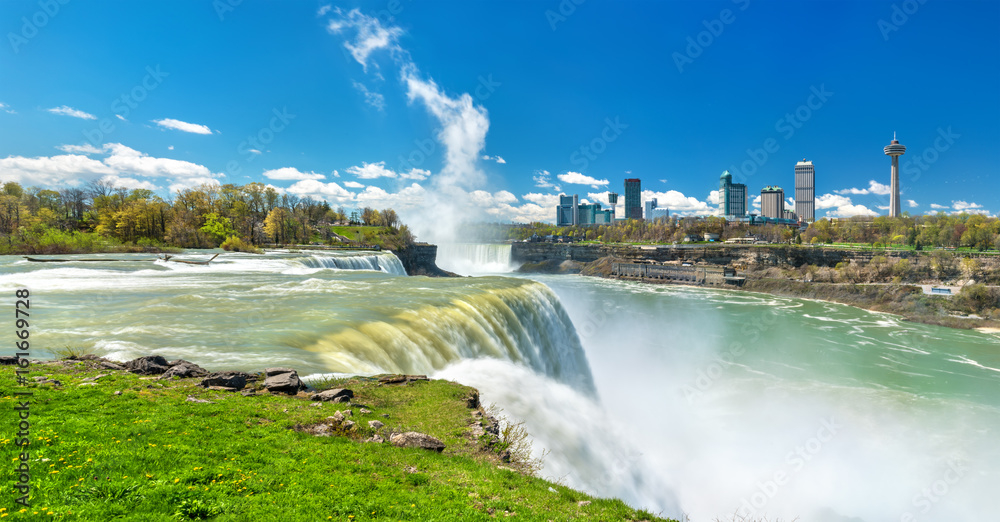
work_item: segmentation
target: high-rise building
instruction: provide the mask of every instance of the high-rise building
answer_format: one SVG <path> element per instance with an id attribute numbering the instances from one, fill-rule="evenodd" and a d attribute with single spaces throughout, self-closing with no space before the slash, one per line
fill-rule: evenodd
<path id="1" fill-rule="evenodd" d="M 656 198 L 644 202 L 644 219 L 647 221 L 652 221 L 658 219 L 669 217 L 669 209 L 658 207 L 658 202 Z"/>
<path id="2" fill-rule="evenodd" d="M 578 221 L 578 212 L 579 202 L 578 195 L 569 196 L 560 194 L 560 202 L 556 209 L 556 226 L 565 226 L 576 225 Z"/>
<path id="3" fill-rule="evenodd" d="M 795 165 L 795 212 L 800 221 L 814 222 L 815 200 L 815 172 L 813 163 L 804 159 Z"/>
<path id="4" fill-rule="evenodd" d="M 583 203 L 585 204 L 579 204 L 577 208 L 577 218 L 576 225 L 592 225 L 597 222 L 596 217 L 597 213 L 601 212 L 602 208 L 599 203 L 589 204 Z"/>
<path id="5" fill-rule="evenodd" d="M 613 192 L 608 192 L 608 198 L 610 209 L 610 219 L 608 220 L 608 224 L 612 224 L 614 222 L 616 211 L 616 207 L 619 195 Z"/>
<path id="6" fill-rule="evenodd" d="M 641 183 L 639 178 L 631 178 L 624 181 L 625 191 L 625 207 L 624 218 L 641 220 L 643 210 L 641 200 Z"/>
<path id="7" fill-rule="evenodd" d="M 784 192 L 780 187 L 772 186 L 768 186 L 761 190 L 761 215 L 769 218 L 784 219 Z"/>
<path id="8" fill-rule="evenodd" d="M 884 147 L 884 154 L 891 156 L 891 172 L 890 195 L 890 204 L 889 213 L 890 217 L 899 217 L 901 213 L 900 198 L 898 166 L 898 157 L 904 154 L 906 147 L 900 144 L 894 133 L 893 139 L 889 146 Z"/>
<path id="9" fill-rule="evenodd" d="M 735 218 L 741 218 L 747 215 L 747 188 L 745 184 L 733 183 L 731 174 L 726 169 L 720 177 L 720 190 L 719 194 L 720 202 L 720 212 L 722 216 L 728 219 Z"/>

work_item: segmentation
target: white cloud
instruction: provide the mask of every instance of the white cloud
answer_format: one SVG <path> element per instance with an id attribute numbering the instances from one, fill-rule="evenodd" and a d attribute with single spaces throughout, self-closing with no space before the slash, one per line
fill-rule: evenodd
<path id="1" fill-rule="evenodd" d="M 757 195 L 752 199 L 751 206 L 759 209 L 761 206 L 761 195 Z"/>
<path id="2" fill-rule="evenodd" d="M 335 182 L 325 183 L 312 179 L 298 181 L 286 189 L 288 193 L 300 196 L 309 196 L 328 201 L 334 204 L 344 204 L 348 202 L 353 201 L 355 194 L 345 189 Z"/>
<path id="3" fill-rule="evenodd" d="M 224 177 L 221 173 L 213 173 L 204 166 L 185 161 L 153 157 L 118 143 L 109 143 L 96 152 L 87 145 L 66 145 L 59 147 L 64 150 L 89 154 L 101 153 L 107 155 L 102 161 L 80 154 L 72 154 L 31 158 L 12 156 L 0 160 L 0 181 L 16 181 L 27 185 L 50 186 L 74 186 L 89 178 L 112 176 L 137 188 L 150 188 L 137 177 L 159 177 L 174 182 L 169 188 L 195 186 L 202 183 L 216 183 L 215 178 Z"/>
<path id="4" fill-rule="evenodd" d="M 383 189 L 373 186 L 366 187 L 364 191 L 358 194 L 356 200 L 359 207 L 369 206 L 375 208 L 392 208 L 400 212 L 422 208 L 424 204 L 427 194 L 424 188 L 416 182 L 395 193 L 389 193 Z"/>
<path id="5" fill-rule="evenodd" d="M 393 178 L 397 178 L 397 173 L 385 167 L 385 161 L 381 161 L 376 163 L 371 163 L 363 162 L 361 166 L 353 166 L 346 169 L 348 173 L 352 174 L 361 179 L 376 179 L 382 177 Z"/>
<path id="6" fill-rule="evenodd" d="M 317 17 L 323 16 L 332 10 L 332 5 L 327 4 L 320 7 L 320 8 L 317 12 Z"/>
<path id="7" fill-rule="evenodd" d="M 88 143 L 77 145 L 68 144 L 59 146 L 56 148 L 68 153 L 97 154 L 103 152 L 103 150 Z"/>
<path id="8" fill-rule="evenodd" d="M 720 190 L 712 190 L 709 194 L 707 199 L 707 203 L 714 206 L 718 206 L 721 201 Z"/>
<path id="9" fill-rule="evenodd" d="M 347 181 L 343 183 L 343 186 L 347 188 L 358 189 L 362 189 L 366 186 L 364 184 L 354 181 Z"/>
<path id="10" fill-rule="evenodd" d="M 115 170 L 98 160 L 82 155 L 56 155 L 58 156 L 29 158 L 20 156 L 10 156 L 0 159 L 0 183 L 14 181 L 26 186 L 32 185 L 41 186 L 74 186 L 80 184 L 83 178 L 96 178 L 104 175 L 115 174 Z"/>
<path id="11" fill-rule="evenodd" d="M 344 17 L 329 22 L 328 27 L 329 32 L 340 33 L 348 28 L 356 30 L 354 41 L 345 41 L 344 47 L 348 49 L 356 61 L 367 71 L 368 58 L 371 53 L 380 49 L 398 50 L 397 38 L 402 34 L 402 30 L 397 27 L 384 28 L 377 18 L 367 16 L 361 13 L 359 9 L 355 8 Z M 338 15 L 342 14 L 340 8 L 333 9 Z"/>
<path id="12" fill-rule="evenodd" d="M 608 185 L 609 181 L 605 179 L 600 180 L 577 172 L 570 171 L 557 176 L 559 180 L 565 183 L 585 185 L 588 185 L 595 189 Z"/>
<path id="13" fill-rule="evenodd" d="M 169 191 L 172 193 L 187 189 L 194 188 L 204 185 L 220 185 L 217 179 L 209 177 L 192 177 L 190 178 L 184 178 L 176 180 L 175 182 L 169 185 Z"/>
<path id="14" fill-rule="evenodd" d="M 149 177 L 186 178 L 211 179 L 223 176 L 220 174 L 213 174 L 207 167 L 186 161 L 153 157 L 118 143 L 104 145 L 105 151 L 110 151 L 110 156 L 104 160 L 105 164 L 118 172 Z"/>
<path id="15" fill-rule="evenodd" d="M 933 203 L 929 206 L 933 209 L 937 209 L 939 210 L 944 209 L 948 209 L 949 207 L 945 205 L 935 204 L 937 203 Z"/>
<path id="16" fill-rule="evenodd" d="M 120 177 L 116 175 L 105 175 L 100 180 L 109 183 L 116 187 L 120 187 L 128 189 L 146 189 L 154 191 L 160 189 L 156 185 L 149 181 L 143 181 L 128 177 Z"/>
<path id="17" fill-rule="evenodd" d="M 400 172 L 398 176 L 402 179 L 423 180 L 430 176 L 431 172 L 427 170 L 423 169 L 415 168 L 411 168 L 411 170 L 407 172 Z"/>
<path id="18" fill-rule="evenodd" d="M 845 195 L 849 194 L 852 195 L 866 195 L 870 194 L 881 195 L 888 195 L 891 191 L 891 186 L 882 184 L 874 180 L 869 180 L 869 188 L 864 189 L 852 188 L 845 189 L 834 191 L 835 193 Z"/>
<path id="19" fill-rule="evenodd" d="M 971 202 L 972 203 L 961 200 L 956 201 L 952 201 L 952 208 L 958 211 L 965 211 L 973 209 L 981 209 L 982 205 Z"/>
<path id="20" fill-rule="evenodd" d="M 15 113 L 17 112 L 10 108 L 10 106 L 4 103 L 0 103 L 0 110 L 12 114 L 17 114 Z"/>
<path id="21" fill-rule="evenodd" d="M 545 170 L 538 170 L 533 177 L 534 182 L 536 187 L 543 188 L 551 188 L 557 191 L 561 191 L 561 187 L 550 182 L 550 173 Z"/>
<path id="22" fill-rule="evenodd" d="M 701 201 L 694 197 L 686 196 L 681 192 L 674 190 L 670 190 L 663 192 L 658 192 L 647 190 L 643 190 L 641 196 L 643 202 L 654 198 L 657 199 L 658 207 L 670 209 L 671 215 L 713 215 L 718 213 L 718 190 L 710 192 L 707 202 Z M 621 202 L 625 199 L 620 196 L 619 201 Z M 617 215 L 622 216 L 621 212 Z"/>
<path id="23" fill-rule="evenodd" d="M 919 206 L 917 202 L 915 200 L 909 199 L 911 200 L 907 200 L 907 203 L 910 208 L 914 208 Z"/>
<path id="24" fill-rule="evenodd" d="M 262 150 L 261 152 L 260 150 L 251 148 L 246 151 L 249 152 L 253 154 L 258 155 L 262 154 Z"/>
<path id="25" fill-rule="evenodd" d="M 878 213 L 860 204 L 856 205 L 848 203 L 848 204 L 839 206 L 834 210 L 826 212 L 826 217 L 838 217 L 843 218 L 855 216 L 877 216 Z"/>
<path id="26" fill-rule="evenodd" d="M 529 193 L 521 196 L 525 200 L 540 206 L 547 207 L 551 207 L 554 216 L 555 208 L 559 203 L 559 195 L 555 194 Z"/>
<path id="27" fill-rule="evenodd" d="M 354 88 L 360 92 L 364 97 L 366 103 L 379 111 L 384 111 L 385 107 L 385 99 L 383 95 L 379 93 L 370 91 L 365 85 L 356 81 L 352 81 Z"/>
<path id="28" fill-rule="evenodd" d="M 170 150 L 174 150 L 175 147 L 172 145 L 171 145 L 167 147 L 169 151 Z"/>
<path id="29" fill-rule="evenodd" d="M 325 179 L 325 175 L 313 172 L 302 172 L 292 167 L 286 167 L 284 168 L 274 169 L 263 172 L 263 176 L 269 179 L 278 180 L 293 180 L 297 181 L 306 180 L 316 180 Z"/>
<path id="30" fill-rule="evenodd" d="M 47 109 L 47 111 L 54 114 L 67 116 L 89 120 L 96 120 L 97 117 L 84 111 L 78 110 L 65 105 L 63 106 Z"/>
<path id="31" fill-rule="evenodd" d="M 189 123 L 181 121 L 175 119 L 165 118 L 166 119 L 152 120 L 153 122 L 162 127 L 181 131 L 191 133 L 206 135 L 212 134 L 212 130 L 208 127 L 204 125 Z"/>
<path id="32" fill-rule="evenodd" d="M 844 196 L 832 194 L 824 194 L 815 198 L 814 204 L 816 209 L 822 209 L 835 208 L 843 206 L 851 205 L 852 203 L 850 198 Z"/>
<path id="33" fill-rule="evenodd" d="M 498 156 L 483 155 L 482 158 L 484 160 L 492 160 L 499 164 L 506 164 L 506 162 L 502 157 Z"/>
<path id="34" fill-rule="evenodd" d="M 116 118 L 117 118 L 121 121 L 125 121 L 126 123 L 128 120 L 126 118 L 119 114 L 115 114 Z"/>

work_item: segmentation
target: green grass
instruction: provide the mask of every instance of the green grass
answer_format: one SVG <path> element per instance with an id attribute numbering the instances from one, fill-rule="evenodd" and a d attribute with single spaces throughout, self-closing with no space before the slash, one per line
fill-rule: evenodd
<path id="1" fill-rule="evenodd" d="M 0 407 L 10 412 L 15 404 L 14 391 L 32 390 L 30 460 L 33 490 L 30 509 L 19 513 L 13 503 L 14 461 L 19 453 L 9 429 L 3 436 L 4 480 L 10 501 L 0 508 L 0 518 L 11 513 L 10 520 L 134 520 L 143 522 L 206 519 L 225 521 L 264 520 L 314 521 L 423 520 L 487 520 L 513 512 L 520 520 L 661 520 L 648 513 L 632 509 L 619 500 L 595 498 L 556 484 L 511 470 L 474 438 L 469 428 L 475 420 L 465 402 L 473 389 L 446 381 L 419 381 L 403 386 L 383 386 L 371 378 L 355 378 L 324 383 L 324 387 L 348 387 L 355 392 L 352 408 L 355 430 L 321 438 L 296 428 L 317 423 L 349 405 L 325 403 L 315 408 L 307 398 L 264 395 L 251 396 L 200 389 L 192 379 L 159 381 L 121 372 L 89 369 L 90 361 L 64 361 L 56 364 L 34 365 L 31 376 L 45 375 L 63 382 L 61 387 L 41 383 L 4 391 Z M 382 420 L 386 429 L 422 431 L 440 439 L 448 446 L 442 454 L 360 441 L 372 435 L 367 420 Z M 366 405 L 373 413 L 361 415 L 357 404 Z M 188 396 L 213 402 L 207 404 L 187 401 Z M 5 367 L 6 378 L 13 380 L 13 367 Z M 95 381 L 83 380 L 102 373 L 107 375 Z M 580 500 L 592 500 L 589 506 L 578 506 Z"/>
<path id="2" fill-rule="evenodd" d="M 333 232 L 354 241 L 364 238 L 366 233 L 379 234 L 384 230 L 384 227 L 372 226 L 332 226 L 331 228 Z"/>

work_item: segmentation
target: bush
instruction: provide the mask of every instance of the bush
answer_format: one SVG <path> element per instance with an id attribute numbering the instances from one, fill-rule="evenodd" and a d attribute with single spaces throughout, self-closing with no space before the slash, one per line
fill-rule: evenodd
<path id="1" fill-rule="evenodd" d="M 257 247 L 237 236 L 230 236 L 221 244 L 221 248 L 228 251 L 253 253 L 258 254 L 264 254 L 263 250 Z"/>

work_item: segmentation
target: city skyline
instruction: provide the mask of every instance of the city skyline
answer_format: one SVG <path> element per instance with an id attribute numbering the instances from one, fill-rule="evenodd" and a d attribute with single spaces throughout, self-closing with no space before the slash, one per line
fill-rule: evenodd
<path id="1" fill-rule="evenodd" d="M 643 179 L 640 201 L 654 200 L 677 216 L 719 214 L 718 174 L 725 169 L 748 188 L 747 212 L 761 213 L 759 189 L 771 185 L 786 187 L 786 208 L 794 203 L 792 164 L 804 157 L 816 163 L 815 218 L 890 214 L 892 189 L 880 148 L 894 130 L 909 148 L 899 160 L 900 210 L 914 214 L 963 211 L 996 215 L 1000 208 L 992 155 L 1000 134 L 1000 41 L 989 21 L 1000 18 L 1000 5 L 993 2 L 926 3 L 910 13 L 894 10 L 894 2 L 698 2 L 572 3 L 572 13 L 555 1 L 483 5 L 400 2 L 385 6 L 291 2 L 280 7 L 249 3 L 145 2 L 124 10 L 116 6 L 61 4 L 54 14 L 41 11 L 38 3 L 15 0 L 0 4 L 7 44 L 0 46 L 0 70 L 16 80 L 0 84 L 0 180 L 54 189 L 102 178 L 132 188 L 148 188 L 168 199 L 172 191 L 204 183 L 266 183 L 290 194 L 327 200 L 335 207 L 395 207 L 405 219 L 451 202 L 469 202 L 458 211 L 480 220 L 553 222 L 560 193 L 580 193 L 580 201 L 608 206 L 607 191 L 621 189 L 623 179 Z M 810 39 L 788 30 L 789 22 L 810 29 Z M 619 199 L 615 215 L 624 216 L 625 197 Z"/>

